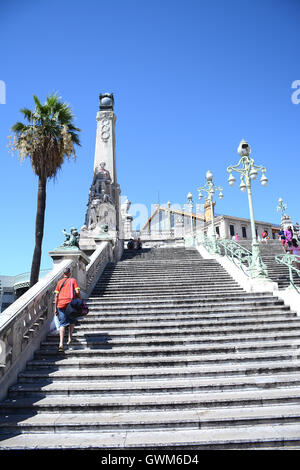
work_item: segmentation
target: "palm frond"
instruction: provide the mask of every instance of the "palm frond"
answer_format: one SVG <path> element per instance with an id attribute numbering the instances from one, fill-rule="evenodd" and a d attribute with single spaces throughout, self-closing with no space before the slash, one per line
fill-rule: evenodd
<path id="1" fill-rule="evenodd" d="M 19 133 L 21 133 L 27 130 L 28 128 L 28 126 L 23 123 L 19 122 L 15 123 L 11 128 L 12 132 Z"/>
<path id="2" fill-rule="evenodd" d="M 34 117 L 34 113 L 29 109 L 27 108 L 23 108 L 21 109 L 20 110 L 20 111 L 23 115 L 25 119 L 31 123 L 32 123 Z"/>

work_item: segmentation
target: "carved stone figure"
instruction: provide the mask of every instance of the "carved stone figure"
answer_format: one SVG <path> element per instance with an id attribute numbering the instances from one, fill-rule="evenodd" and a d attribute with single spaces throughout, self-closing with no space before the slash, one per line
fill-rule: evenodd
<path id="1" fill-rule="evenodd" d="M 95 197 L 100 197 L 103 191 L 107 194 L 110 195 L 110 189 L 111 179 L 109 171 L 105 169 L 105 162 L 101 162 L 99 168 L 99 166 L 95 169 L 93 181 L 90 192 L 90 195 L 92 199 Z"/>
<path id="2" fill-rule="evenodd" d="M 67 233 L 65 229 L 63 229 L 62 233 L 65 235 L 66 239 L 62 245 L 62 246 L 69 247 L 78 247 L 79 249 L 79 241 L 80 235 L 77 230 L 77 229 L 73 227 L 70 229 L 70 233 Z"/>
<path id="3" fill-rule="evenodd" d="M 86 224 L 89 229 L 92 228 L 94 228 L 98 222 L 97 211 L 98 202 L 96 200 L 92 200 L 94 201 L 91 201 L 90 206 L 87 213 L 87 217 Z M 94 227 L 90 227 L 93 226 L 95 226 Z"/>

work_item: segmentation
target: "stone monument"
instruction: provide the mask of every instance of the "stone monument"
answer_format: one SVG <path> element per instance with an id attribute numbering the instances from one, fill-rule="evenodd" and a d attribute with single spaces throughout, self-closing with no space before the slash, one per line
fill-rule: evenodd
<path id="1" fill-rule="evenodd" d="M 117 181 L 115 141 L 115 127 L 116 117 L 114 113 L 114 99 L 113 94 L 99 94 L 99 110 L 96 118 L 97 122 L 97 126 L 93 177 L 89 192 L 85 221 L 80 233 L 80 248 L 87 250 L 95 248 L 96 240 L 108 239 L 115 240 L 119 238 L 120 226 L 122 222 L 120 211 L 120 188 Z"/>

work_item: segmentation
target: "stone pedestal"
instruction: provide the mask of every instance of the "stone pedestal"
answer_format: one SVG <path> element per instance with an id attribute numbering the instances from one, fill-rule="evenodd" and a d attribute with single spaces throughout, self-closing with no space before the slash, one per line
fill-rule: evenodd
<path id="1" fill-rule="evenodd" d="M 282 225 L 284 230 L 288 228 L 289 226 L 293 227 L 293 224 L 291 219 L 289 215 L 285 214 L 284 214 L 281 219 L 281 225 Z"/>
<path id="2" fill-rule="evenodd" d="M 211 205 L 209 201 L 207 199 L 204 204 L 204 211 L 205 221 L 207 222 L 212 220 Z M 213 210 L 212 208 L 214 214 L 214 207 L 216 203 L 217 202 L 212 202 Z"/>
<path id="3" fill-rule="evenodd" d="M 67 259 L 74 261 L 74 268 L 71 272 L 71 276 L 75 277 L 82 292 L 86 292 L 86 267 L 90 261 L 89 257 L 80 249 L 75 247 L 66 248 L 59 247 L 49 253 L 49 254 L 53 260 L 53 264 L 59 264 L 62 260 Z"/>

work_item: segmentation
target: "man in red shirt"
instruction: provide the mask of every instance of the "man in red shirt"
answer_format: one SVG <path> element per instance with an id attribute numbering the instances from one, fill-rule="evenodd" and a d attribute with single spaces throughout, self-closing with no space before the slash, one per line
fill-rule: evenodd
<path id="1" fill-rule="evenodd" d="M 58 283 L 56 287 L 55 294 L 55 315 L 58 316 L 60 325 L 60 336 L 59 351 L 63 351 L 63 343 L 66 327 L 69 326 L 68 345 L 71 344 L 74 327 L 77 323 L 76 319 L 71 315 L 66 313 L 66 308 L 73 298 L 77 297 L 81 298 L 80 293 L 80 289 L 76 280 L 77 279 L 71 278 L 70 268 L 66 268 L 64 272 L 64 276 Z"/>

